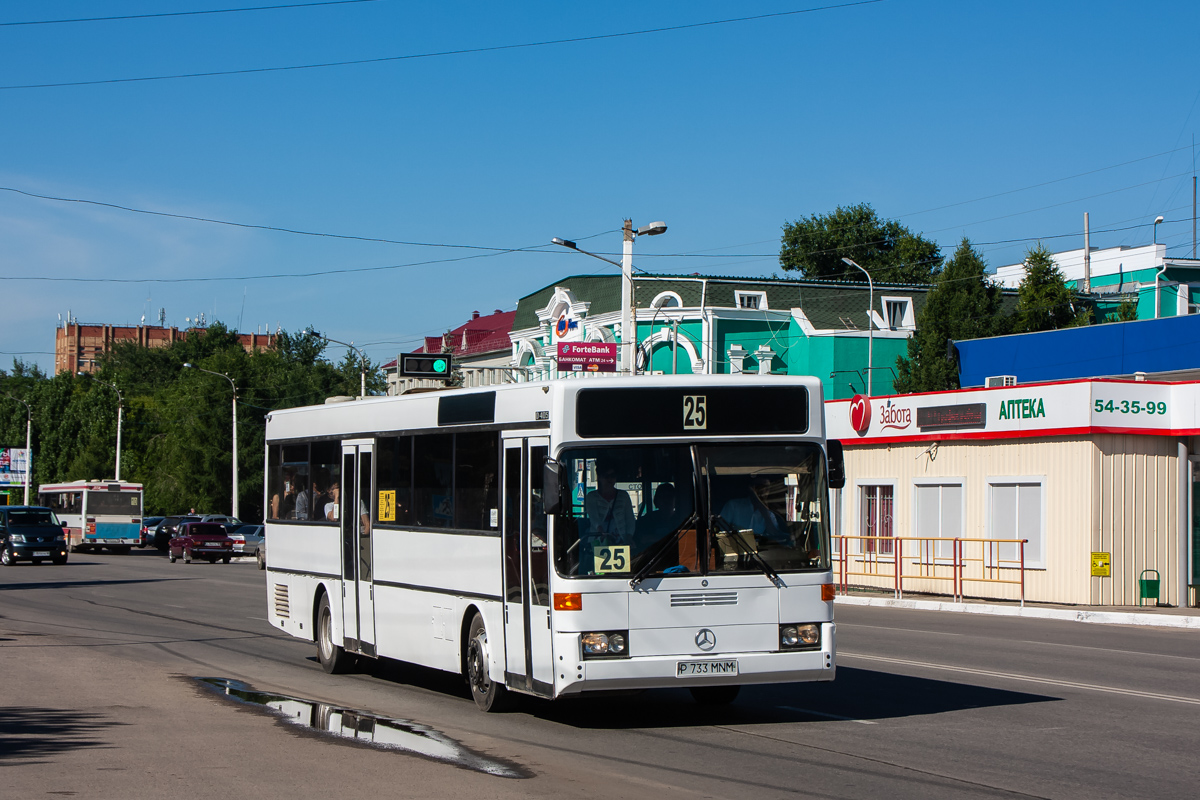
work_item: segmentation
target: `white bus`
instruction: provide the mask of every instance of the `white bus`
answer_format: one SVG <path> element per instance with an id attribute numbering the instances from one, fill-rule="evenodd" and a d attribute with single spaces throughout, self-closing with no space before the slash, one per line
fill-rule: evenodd
<path id="1" fill-rule="evenodd" d="M 320 662 L 329 673 L 348 669 L 355 657 L 387 657 L 463 674 L 478 705 L 486 711 L 507 704 L 511 692 L 553 698 L 595 690 L 687 686 L 699 702 L 729 702 L 742 684 L 834 679 L 835 659 L 828 488 L 841 479 L 841 446 L 825 447 L 821 383 L 808 377 L 651 377 L 565 380 L 360 400 L 272 412 L 267 421 L 266 527 L 269 619 L 279 629 L 316 643 Z"/>
<path id="2" fill-rule="evenodd" d="M 103 481 L 79 481 L 40 485 L 38 489 L 39 504 L 55 511 L 65 528 L 70 551 L 83 551 L 104 548 L 116 553 L 126 553 L 140 541 L 143 504 L 143 486 L 137 482 Z"/>

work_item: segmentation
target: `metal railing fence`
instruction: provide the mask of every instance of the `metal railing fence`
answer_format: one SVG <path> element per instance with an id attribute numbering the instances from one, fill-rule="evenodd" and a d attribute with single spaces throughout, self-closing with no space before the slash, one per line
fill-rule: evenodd
<path id="1" fill-rule="evenodd" d="M 836 584 L 842 594 L 847 594 L 853 578 L 865 579 L 864 586 L 892 588 L 895 598 L 902 598 L 907 585 L 910 592 L 913 583 L 921 583 L 922 590 L 951 595 L 957 603 L 965 598 L 967 584 L 981 588 L 985 593 L 972 595 L 988 597 L 987 588 L 1008 585 L 1018 587 L 1021 606 L 1025 603 L 1025 539 L 857 536 L 840 535 L 833 537 L 835 546 L 834 560 L 837 566 Z"/>

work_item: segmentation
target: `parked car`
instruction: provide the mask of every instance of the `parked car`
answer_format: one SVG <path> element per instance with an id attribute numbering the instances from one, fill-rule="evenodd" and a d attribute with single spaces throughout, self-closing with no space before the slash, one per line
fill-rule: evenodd
<path id="1" fill-rule="evenodd" d="M 140 541 L 137 547 L 142 548 L 153 545 L 153 540 L 157 526 L 163 521 L 164 517 L 158 516 L 153 517 L 143 517 L 142 522 Z"/>
<path id="2" fill-rule="evenodd" d="M 242 555 L 256 555 L 263 539 L 264 525 L 255 525 L 245 524 L 230 530 L 228 534 L 233 541 L 233 549 L 235 554 Z"/>
<path id="3" fill-rule="evenodd" d="M 259 570 L 264 570 L 266 566 L 266 551 L 265 528 L 264 526 L 263 538 L 258 547 L 256 554 L 257 565 Z"/>
<path id="4" fill-rule="evenodd" d="M 230 516 L 218 514 L 206 514 L 200 516 L 200 521 L 207 522 L 215 522 L 220 523 L 228 527 L 235 527 L 244 524 L 240 519 Z"/>
<path id="5" fill-rule="evenodd" d="M 56 515 L 49 508 L 29 506 L 9 506 L 0 508 L 0 563 L 9 567 L 19 560 L 30 560 L 34 565 L 50 559 L 54 564 L 66 564 L 68 557 L 67 544 L 63 528 Z"/>
<path id="6" fill-rule="evenodd" d="M 233 553 L 232 549 L 233 543 L 220 523 L 192 521 L 179 524 L 175 537 L 171 538 L 168 544 L 168 557 L 170 562 L 174 562 L 181 557 L 185 563 L 189 563 L 196 557 L 203 558 L 214 564 L 219 558 L 225 563 L 229 563 Z"/>
<path id="7" fill-rule="evenodd" d="M 167 552 L 170 539 L 175 536 L 179 525 L 185 522 L 199 522 L 201 518 L 197 515 L 177 515 L 164 518 L 155 529 L 152 543 L 159 551 Z"/>

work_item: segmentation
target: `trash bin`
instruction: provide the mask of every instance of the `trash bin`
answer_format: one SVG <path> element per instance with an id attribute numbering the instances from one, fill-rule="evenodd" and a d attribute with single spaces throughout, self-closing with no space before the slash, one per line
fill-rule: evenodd
<path id="1" fill-rule="evenodd" d="M 1145 600 L 1152 599 L 1157 607 L 1159 601 L 1160 579 L 1159 571 L 1152 569 L 1147 569 L 1142 571 L 1138 579 L 1139 589 L 1139 593 L 1138 606 L 1143 605 Z M 1148 577 L 1149 573 L 1153 573 L 1153 577 Z"/>

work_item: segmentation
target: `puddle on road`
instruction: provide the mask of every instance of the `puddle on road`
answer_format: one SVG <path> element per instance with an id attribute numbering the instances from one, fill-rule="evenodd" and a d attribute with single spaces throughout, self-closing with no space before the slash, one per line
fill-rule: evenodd
<path id="1" fill-rule="evenodd" d="M 386 750 L 402 751 L 491 775 L 508 778 L 526 778 L 532 775 L 517 765 L 477 753 L 429 726 L 407 720 L 382 717 L 359 711 L 342 708 L 316 701 L 273 693 L 259 692 L 242 682 L 226 678 L 196 677 L 197 682 L 221 696 L 238 703 L 259 706 L 286 723 Z"/>

